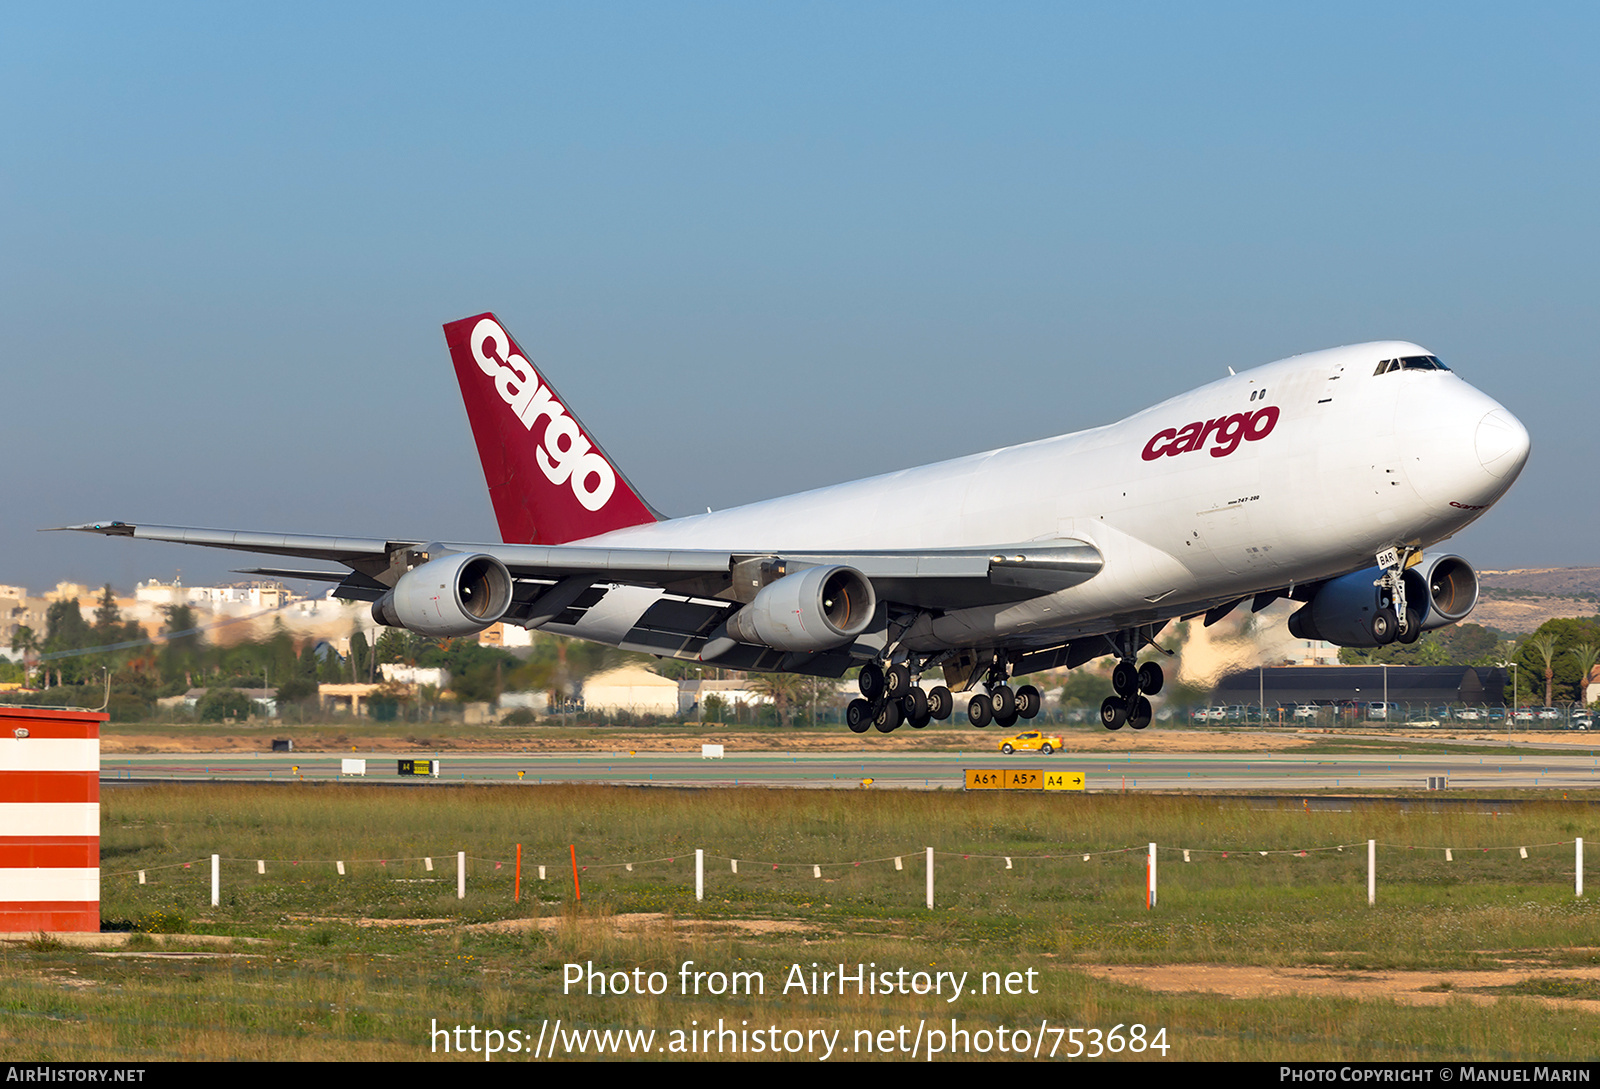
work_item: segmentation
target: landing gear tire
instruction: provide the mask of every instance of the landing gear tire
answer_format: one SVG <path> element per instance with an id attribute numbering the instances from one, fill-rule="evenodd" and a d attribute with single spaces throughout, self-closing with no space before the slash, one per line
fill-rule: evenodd
<path id="1" fill-rule="evenodd" d="M 1371 624 L 1373 636 L 1379 646 L 1388 645 L 1394 642 L 1398 634 L 1398 619 L 1393 609 L 1389 607 L 1381 608 L 1374 616 Z"/>
<path id="2" fill-rule="evenodd" d="M 994 688 L 990 694 L 995 716 L 997 722 L 1007 717 L 1015 718 L 1018 712 L 1016 696 L 1012 689 L 1003 684 Z"/>
<path id="3" fill-rule="evenodd" d="M 866 699 L 855 699 L 850 702 L 846 710 L 846 723 L 853 733 L 864 733 L 872 724 L 873 716 L 871 704 Z"/>
<path id="4" fill-rule="evenodd" d="M 1160 666 L 1155 662 L 1147 662 L 1139 668 L 1137 674 L 1137 683 L 1139 691 L 1146 696 L 1154 695 L 1160 692 L 1164 684 L 1164 674 Z"/>
<path id="5" fill-rule="evenodd" d="M 970 722 L 974 727 L 981 728 L 987 727 L 994 717 L 993 706 L 988 696 L 979 694 L 973 697 L 968 703 L 967 714 Z"/>
<path id="6" fill-rule="evenodd" d="M 1015 690 L 1016 712 L 1023 719 L 1030 720 L 1037 716 L 1042 706 L 1042 697 L 1037 688 L 1031 685 L 1024 685 Z"/>
<path id="7" fill-rule="evenodd" d="M 883 694 L 885 686 L 885 676 L 883 670 L 875 664 L 869 663 L 861 668 L 858 679 L 858 685 L 863 697 L 868 701 L 875 701 Z"/>
<path id="8" fill-rule="evenodd" d="M 1002 715 L 996 714 L 994 721 L 995 724 L 1003 729 L 1010 729 L 1017 723 L 1018 717 L 1014 711 L 1008 715 Z"/>
<path id="9" fill-rule="evenodd" d="M 1112 671 L 1112 685 L 1116 695 L 1125 699 L 1135 694 L 1138 689 L 1138 673 L 1135 667 L 1130 661 L 1119 661 Z"/>
<path id="10" fill-rule="evenodd" d="M 1404 644 L 1413 644 L 1418 640 L 1421 634 L 1421 619 L 1416 610 L 1408 607 L 1405 612 L 1404 623 L 1398 635 L 1398 640 Z"/>
<path id="11" fill-rule="evenodd" d="M 898 698 L 906 694 L 911 686 L 911 676 L 909 667 L 902 663 L 890 667 L 885 673 L 885 692 L 892 699 Z"/>
<path id="12" fill-rule="evenodd" d="M 1135 730 L 1142 730 L 1149 726 L 1153 716 L 1152 707 L 1149 700 L 1142 695 L 1132 698 L 1127 713 L 1127 724 Z"/>
<path id="13" fill-rule="evenodd" d="M 934 687 L 927 693 L 929 713 L 931 718 L 944 721 L 951 717 L 954 707 L 952 694 L 946 686 L 940 685 Z"/>
<path id="14" fill-rule="evenodd" d="M 1100 711 L 1101 721 L 1105 728 L 1112 731 L 1120 729 L 1127 720 L 1128 709 L 1127 704 L 1124 700 L 1115 696 L 1105 698 L 1102 703 Z"/>
<path id="15" fill-rule="evenodd" d="M 899 701 L 887 701 L 882 706 L 875 717 L 873 723 L 879 732 L 887 734 L 898 728 L 903 723 L 903 715 Z"/>
<path id="16" fill-rule="evenodd" d="M 929 703 L 926 692 L 919 687 L 912 686 L 900 700 L 902 714 L 906 722 L 918 729 L 925 727 L 930 720 Z"/>

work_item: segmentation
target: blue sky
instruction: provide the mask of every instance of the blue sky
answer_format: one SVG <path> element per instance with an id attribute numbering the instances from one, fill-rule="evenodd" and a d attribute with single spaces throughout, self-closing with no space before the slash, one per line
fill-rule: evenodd
<path id="1" fill-rule="evenodd" d="M 1597 280 L 1596 9 L 1584 6 L 724 4 L 541 5 L 12 6 L 0 15 L 0 304 L 9 408 L 1 453 L 8 481 L 0 580 L 42 589 L 61 579 L 119 584 L 181 570 L 191 584 L 225 577 L 229 558 L 192 549 L 34 533 L 38 527 L 95 519 L 490 540 L 496 532 L 438 326 L 495 309 L 654 505 L 685 514 L 1107 422 L 1238 368 L 1337 343 L 1395 337 L 1422 342 L 1528 424 L 1535 453 L 1512 494 L 1453 545 L 1482 567 L 1600 563 L 1592 480 Z"/>

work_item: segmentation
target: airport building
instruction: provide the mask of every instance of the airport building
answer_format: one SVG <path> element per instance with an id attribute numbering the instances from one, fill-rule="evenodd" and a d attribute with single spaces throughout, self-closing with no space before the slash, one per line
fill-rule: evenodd
<path id="1" fill-rule="evenodd" d="M 1227 674 L 1213 690 L 1212 701 L 1222 705 L 1258 705 L 1269 709 L 1284 705 L 1362 703 L 1382 702 L 1423 705 L 1500 705 L 1512 696 L 1507 670 L 1497 667 L 1367 665 L 1363 666 L 1320 666 L 1260 667 Z"/>

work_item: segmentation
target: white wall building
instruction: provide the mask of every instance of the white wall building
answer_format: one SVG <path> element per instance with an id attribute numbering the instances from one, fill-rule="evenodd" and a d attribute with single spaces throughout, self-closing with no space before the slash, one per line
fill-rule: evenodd
<path id="1" fill-rule="evenodd" d="M 600 711 L 620 711 L 676 717 L 679 712 L 679 683 L 637 666 L 624 666 L 619 668 L 591 675 L 583 683 L 583 697 L 585 709 Z"/>

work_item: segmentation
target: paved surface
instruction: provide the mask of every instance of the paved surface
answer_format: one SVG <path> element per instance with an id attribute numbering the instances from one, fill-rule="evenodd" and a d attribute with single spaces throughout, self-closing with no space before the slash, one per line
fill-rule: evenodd
<path id="1" fill-rule="evenodd" d="M 420 751 L 409 756 L 441 759 L 440 782 L 507 783 L 525 783 L 579 782 L 697 786 L 761 785 L 795 787 L 853 788 L 869 777 L 877 788 L 919 789 L 962 788 L 966 769 L 1083 772 L 1090 791 L 1150 790 L 1255 791 L 1348 789 L 1423 790 L 1430 776 L 1445 776 L 1455 789 L 1575 789 L 1600 787 L 1600 758 L 1586 748 L 1566 753 L 1533 752 L 1510 755 L 1392 755 L 1136 754 L 1123 757 L 1019 754 L 1007 757 L 989 749 L 965 753 L 751 753 L 728 753 L 724 759 L 703 759 L 696 754 L 639 753 L 439 754 Z M 396 754 L 356 754 L 171 755 L 167 754 L 102 757 L 102 781 L 329 781 L 341 779 L 341 759 L 366 758 L 366 781 L 400 782 Z"/>

